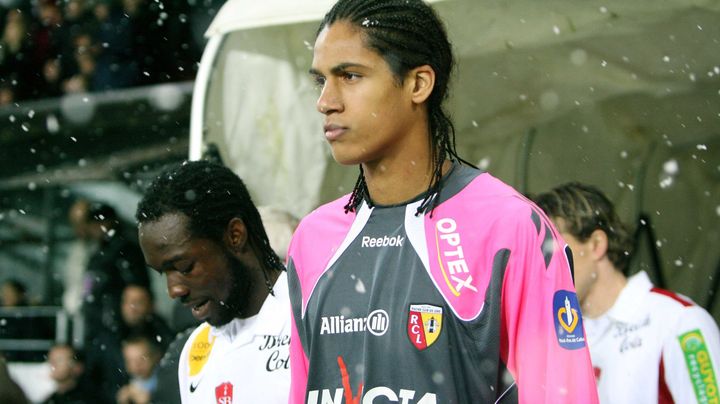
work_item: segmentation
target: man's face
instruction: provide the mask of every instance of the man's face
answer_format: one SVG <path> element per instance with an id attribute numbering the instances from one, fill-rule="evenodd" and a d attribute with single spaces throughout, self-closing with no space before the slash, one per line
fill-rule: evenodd
<path id="1" fill-rule="evenodd" d="M 147 341 L 133 341 L 133 342 L 125 344 L 122 349 L 126 370 L 130 376 L 143 379 L 147 379 L 151 377 L 154 369 L 159 361 L 159 355 L 151 349 Z"/>
<path id="2" fill-rule="evenodd" d="M 351 164 L 381 162 L 385 156 L 394 156 L 403 151 L 409 127 L 417 120 L 411 110 L 416 107 L 412 102 L 412 91 L 406 82 L 400 86 L 385 60 L 376 52 L 365 46 L 361 31 L 345 21 L 339 21 L 322 30 L 315 43 L 311 73 L 321 90 L 317 105 L 318 110 L 325 116 L 324 127 L 325 138 L 331 146 L 334 159 L 341 164 Z"/>
<path id="3" fill-rule="evenodd" d="M 51 349 L 51 350 L 48 354 L 48 363 L 50 366 L 50 375 L 53 380 L 59 383 L 62 383 L 73 379 L 77 376 L 76 367 L 80 365 L 74 360 L 72 351 L 67 347 L 59 346 Z"/>
<path id="4" fill-rule="evenodd" d="M 128 326 L 133 327 L 140 324 L 152 314 L 153 308 L 152 300 L 148 291 L 142 287 L 132 285 L 125 288 L 122 295 L 121 304 L 121 313 L 124 321 Z"/>
<path id="5" fill-rule="evenodd" d="M 592 259 L 589 241 L 583 242 L 579 241 L 576 237 L 566 230 L 565 221 L 561 218 L 554 218 L 553 220 L 559 230 L 561 235 L 572 251 L 576 292 L 579 300 L 582 302 L 584 300 L 593 284 L 595 283 L 597 276 Z"/>
<path id="6" fill-rule="evenodd" d="M 256 287 L 251 276 L 251 269 L 228 252 L 224 245 L 208 239 L 193 237 L 188 230 L 189 218 L 181 213 L 170 213 L 153 222 L 143 223 L 139 229 L 139 239 L 147 264 L 154 269 L 166 275 L 168 291 L 171 298 L 178 299 L 189 308 L 196 319 L 207 322 L 214 326 L 224 325 L 234 318 L 243 317 L 249 303 L 250 292 Z"/>
<path id="7" fill-rule="evenodd" d="M 84 239 L 88 238 L 88 226 L 89 204 L 87 201 L 81 200 L 75 202 L 71 207 L 68 214 L 68 218 L 78 238 Z"/>

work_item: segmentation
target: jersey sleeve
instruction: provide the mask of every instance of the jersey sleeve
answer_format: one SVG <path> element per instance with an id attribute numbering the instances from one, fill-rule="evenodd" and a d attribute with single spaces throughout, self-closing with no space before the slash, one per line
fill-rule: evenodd
<path id="1" fill-rule="evenodd" d="M 196 332 L 193 332 L 184 345 L 178 361 L 178 383 L 180 392 L 181 402 L 185 403 L 189 402 L 188 391 L 188 373 L 189 375 L 188 360 L 189 351 L 194 335 L 195 337 Z"/>
<path id="2" fill-rule="evenodd" d="M 717 379 L 720 360 L 720 339 L 717 325 L 711 316 L 699 306 L 692 305 L 684 307 L 673 333 L 667 336 L 663 343 L 662 359 L 665 381 L 675 402 L 682 403 L 711 403 L 720 401 L 720 395 Z"/>
<path id="3" fill-rule="evenodd" d="M 293 245 L 291 242 L 287 265 L 289 291 L 292 313 L 290 348 L 290 369 L 291 379 L 289 400 L 289 404 L 303 404 L 305 401 L 305 395 L 308 377 L 308 360 L 303 347 L 307 342 L 301 338 L 301 333 L 304 337 L 305 332 L 300 332 L 302 328 L 302 292 L 296 266 L 292 257 Z"/>
<path id="4" fill-rule="evenodd" d="M 533 206 L 529 214 L 518 215 L 505 278 L 503 282 L 501 355 L 517 384 L 519 403 L 598 403 L 596 384 L 585 337 L 580 309 L 573 284 L 571 255 L 568 248 L 544 213 Z"/>

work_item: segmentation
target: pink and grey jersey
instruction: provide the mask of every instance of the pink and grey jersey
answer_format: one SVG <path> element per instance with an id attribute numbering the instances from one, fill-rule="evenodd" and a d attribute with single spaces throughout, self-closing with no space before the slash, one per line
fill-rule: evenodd
<path id="1" fill-rule="evenodd" d="M 440 202 L 431 214 L 415 215 L 422 198 L 401 205 L 368 207 L 365 203 L 354 213 L 344 214 L 345 197 L 316 209 L 301 222 L 292 241 L 288 257 L 289 284 L 294 319 L 291 342 L 291 403 L 327 404 L 396 402 L 409 404 L 502 402 L 597 403 L 595 383 L 565 244 L 544 214 L 516 191 L 486 173 L 456 164 L 444 180 Z"/>

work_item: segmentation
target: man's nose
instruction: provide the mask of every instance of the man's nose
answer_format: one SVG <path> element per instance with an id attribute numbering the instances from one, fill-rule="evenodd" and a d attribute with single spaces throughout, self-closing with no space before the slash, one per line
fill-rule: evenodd
<path id="1" fill-rule="evenodd" d="M 181 298 L 189 294 L 189 289 L 180 279 L 181 275 L 175 271 L 167 272 L 167 284 L 168 294 L 172 299 L 176 299 Z"/>
<path id="2" fill-rule="evenodd" d="M 333 113 L 342 111 L 343 106 L 340 95 L 335 84 L 331 80 L 327 80 L 323 86 L 321 93 L 317 101 L 316 106 L 318 111 L 323 114 L 326 115 Z"/>

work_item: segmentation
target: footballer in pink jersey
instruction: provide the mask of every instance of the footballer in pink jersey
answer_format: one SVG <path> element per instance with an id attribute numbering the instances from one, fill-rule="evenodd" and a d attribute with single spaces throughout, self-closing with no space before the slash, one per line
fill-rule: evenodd
<path id="1" fill-rule="evenodd" d="M 353 192 L 310 213 L 299 225 L 288 252 L 288 278 L 294 320 L 291 341 L 291 403 L 366 403 L 395 402 L 411 404 L 510 402 L 596 403 L 597 395 L 578 302 L 574 290 L 571 265 L 563 242 L 544 213 L 510 187 L 456 156 L 453 125 L 442 107 L 454 61 L 445 29 L 432 8 L 420 0 L 339 0 L 325 17 L 317 35 L 310 72 L 321 91 L 316 106 L 324 118 L 324 134 L 337 163 L 359 165 L 361 172 Z"/>

